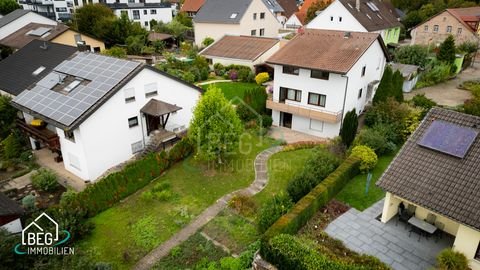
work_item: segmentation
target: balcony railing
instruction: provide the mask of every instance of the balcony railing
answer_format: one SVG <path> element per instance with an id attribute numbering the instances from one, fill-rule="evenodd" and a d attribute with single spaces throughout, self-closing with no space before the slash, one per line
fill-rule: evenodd
<path id="1" fill-rule="evenodd" d="M 337 123 L 341 121 L 342 111 L 334 112 L 319 109 L 315 109 L 308 107 L 300 105 L 291 105 L 274 101 L 270 98 L 266 102 L 266 107 L 270 109 L 292 114 L 295 115 L 330 123 Z"/>
<path id="2" fill-rule="evenodd" d="M 16 122 L 17 126 L 25 133 L 29 136 L 46 144 L 49 149 L 53 151 L 60 151 L 60 143 L 58 135 L 54 132 L 46 128 L 38 128 L 28 124 L 23 120 L 21 119 L 17 119 Z"/>

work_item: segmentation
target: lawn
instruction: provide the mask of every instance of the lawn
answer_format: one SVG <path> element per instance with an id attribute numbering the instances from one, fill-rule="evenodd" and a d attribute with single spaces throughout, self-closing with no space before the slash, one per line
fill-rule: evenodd
<path id="1" fill-rule="evenodd" d="M 259 206 L 275 194 L 282 192 L 285 192 L 288 182 L 304 165 L 306 161 L 310 156 L 314 149 L 301 149 L 299 150 L 275 153 L 268 161 L 268 170 L 269 180 L 267 185 L 264 190 L 254 196 L 256 202 Z"/>
<path id="2" fill-rule="evenodd" d="M 394 154 L 382 156 L 378 160 L 377 166 L 373 169 L 372 173 L 372 177 L 368 192 L 369 193 L 365 194 L 367 178 L 367 174 L 359 174 L 354 178 L 337 194 L 336 199 L 343 202 L 356 209 L 362 211 L 364 210 L 385 196 L 385 193 L 379 188 L 375 184 L 380 177 L 394 158 L 396 154 L 395 152 Z"/>
<path id="3" fill-rule="evenodd" d="M 118 205 L 103 212 L 91 219 L 95 225 L 93 232 L 88 238 L 80 242 L 79 248 L 88 250 L 95 246 L 94 256 L 97 261 L 112 262 L 117 269 L 129 269 L 152 249 L 168 239 L 215 201 L 223 195 L 238 189 L 248 186 L 254 179 L 253 161 L 259 152 L 275 144 L 274 140 L 267 138 L 260 138 L 251 134 L 247 134 L 242 137 L 239 150 L 232 154 L 229 162 L 220 167 L 210 166 L 191 157 L 175 165 L 163 175 L 141 190 L 126 199 Z M 159 183 L 169 183 L 163 184 L 164 189 L 153 197 L 146 194 L 158 189 Z"/>
<path id="4" fill-rule="evenodd" d="M 251 89 L 258 86 L 258 85 L 254 83 L 234 82 L 217 82 L 219 83 L 215 83 L 201 86 L 204 90 L 207 90 L 209 86 L 213 85 L 221 89 L 223 93 L 228 100 L 232 100 L 233 98 L 237 97 L 243 100 L 244 94 L 247 89 Z"/>

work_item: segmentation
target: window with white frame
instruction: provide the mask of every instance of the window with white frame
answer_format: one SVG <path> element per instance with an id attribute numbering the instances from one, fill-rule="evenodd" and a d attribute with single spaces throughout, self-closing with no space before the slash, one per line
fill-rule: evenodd
<path id="1" fill-rule="evenodd" d="M 265 13 L 263 12 L 261 13 L 260 14 L 260 19 L 265 19 Z"/>
<path id="2" fill-rule="evenodd" d="M 251 30 L 251 36 L 256 36 L 256 30 Z"/>
<path id="3" fill-rule="evenodd" d="M 457 30 L 457 34 L 460 35 L 462 32 L 462 28 L 458 28 Z"/>
<path id="4" fill-rule="evenodd" d="M 365 76 L 366 72 L 366 66 L 363 66 L 362 68 L 361 75 L 362 77 Z"/>
<path id="5" fill-rule="evenodd" d="M 333 21 L 334 19 L 334 17 L 332 16 L 330 16 L 330 20 Z"/>
<path id="6" fill-rule="evenodd" d="M 449 33 L 453 32 L 452 31 L 452 26 L 447 26 L 446 32 Z"/>
<path id="7" fill-rule="evenodd" d="M 140 11 L 138 10 L 134 10 L 132 11 L 133 17 L 134 20 L 139 20 L 140 18 Z"/>
<path id="8" fill-rule="evenodd" d="M 361 89 L 359 89 L 358 95 L 358 99 L 360 99 L 362 97 L 363 89 L 362 87 Z"/>
<path id="9" fill-rule="evenodd" d="M 157 14 L 157 10 L 153 9 L 151 9 L 150 12 L 150 14 L 154 15 Z"/>
<path id="10" fill-rule="evenodd" d="M 310 130 L 312 130 L 316 131 L 323 132 L 324 126 L 324 122 L 322 121 L 311 119 L 310 120 Z"/>
<path id="11" fill-rule="evenodd" d="M 424 32 L 428 32 L 429 28 L 429 26 L 428 25 L 424 25 Z"/>
<path id="12" fill-rule="evenodd" d="M 257 13 L 253 13 L 253 20 L 256 20 L 257 18 Z"/>
<path id="13" fill-rule="evenodd" d="M 265 34 L 265 29 L 263 28 L 262 27 L 259 31 L 259 35 L 262 36 L 266 35 Z"/>
<path id="14" fill-rule="evenodd" d="M 299 68 L 291 66 L 283 66 L 283 72 L 284 74 L 299 75 Z"/>
<path id="15" fill-rule="evenodd" d="M 143 10 L 143 14 L 146 15 L 148 14 L 148 11 L 147 10 Z"/>
<path id="16" fill-rule="evenodd" d="M 294 101 L 301 102 L 301 91 L 299 90 L 287 88 L 279 87 L 288 93 L 287 94 L 286 99 Z"/>
<path id="17" fill-rule="evenodd" d="M 136 116 L 134 117 L 128 118 L 128 122 L 129 128 L 136 127 L 134 126 L 138 126 L 139 122 L 138 124 L 138 117 Z"/>
<path id="18" fill-rule="evenodd" d="M 439 28 L 439 25 L 434 25 L 433 31 L 436 32 L 438 32 Z"/>
<path id="19" fill-rule="evenodd" d="M 340 16 L 338 20 L 340 21 L 338 22 L 342 22 L 342 17 Z"/>
<path id="20" fill-rule="evenodd" d="M 127 103 L 134 102 L 135 100 L 135 89 L 133 88 L 128 88 L 124 90 L 125 102 Z"/>
<path id="21" fill-rule="evenodd" d="M 323 107 L 325 107 L 326 101 L 326 95 L 314 93 L 309 93 L 308 96 L 308 104 Z"/>
<path id="22" fill-rule="evenodd" d="M 151 83 L 144 85 L 145 95 L 146 98 L 152 97 L 157 95 L 158 94 L 157 87 L 157 83 L 155 82 L 153 83 Z"/>
<path id="23" fill-rule="evenodd" d="M 328 80 L 329 78 L 329 72 L 325 71 L 317 70 L 311 70 L 311 78 L 315 78 L 324 80 Z"/>

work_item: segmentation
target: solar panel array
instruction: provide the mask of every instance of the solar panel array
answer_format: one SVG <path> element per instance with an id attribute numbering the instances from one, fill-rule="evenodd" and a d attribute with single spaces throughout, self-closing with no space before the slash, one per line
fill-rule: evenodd
<path id="1" fill-rule="evenodd" d="M 418 144 L 424 147 L 457 157 L 464 158 L 466 154 L 475 140 L 479 132 L 473 129 L 453 124 L 439 120 L 434 120 L 431 124 L 421 139 Z"/>
<path id="2" fill-rule="evenodd" d="M 24 91 L 14 99 L 14 102 L 48 118 L 52 119 L 68 127 L 132 72 L 135 68 L 139 66 L 139 63 L 109 57 L 90 53 L 78 53 L 74 58 L 64 61 L 59 65 L 50 73 L 41 80 L 30 90 Z M 67 94 L 62 93 L 52 90 L 53 87 L 65 78 L 66 74 L 90 81 L 87 85 L 81 84 Z"/>

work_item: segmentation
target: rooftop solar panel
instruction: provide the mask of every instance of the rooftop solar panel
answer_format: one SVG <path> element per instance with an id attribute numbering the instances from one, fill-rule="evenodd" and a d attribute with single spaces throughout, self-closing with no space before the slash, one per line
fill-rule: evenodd
<path id="1" fill-rule="evenodd" d="M 464 158 L 479 133 L 474 129 L 453 124 L 439 120 L 434 120 L 431 124 L 421 139 L 418 143 L 421 146 L 447 154 L 460 158 Z"/>

